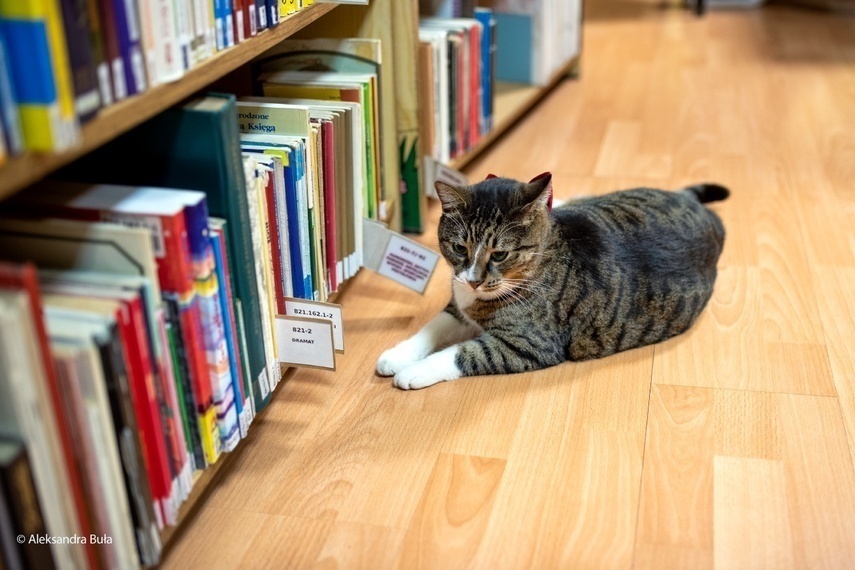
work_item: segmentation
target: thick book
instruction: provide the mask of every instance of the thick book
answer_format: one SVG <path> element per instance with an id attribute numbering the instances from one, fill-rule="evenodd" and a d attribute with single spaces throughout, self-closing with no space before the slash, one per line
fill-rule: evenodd
<path id="1" fill-rule="evenodd" d="M 82 123 L 94 117 L 101 106 L 101 99 L 95 61 L 90 40 L 90 27 L 87 0 L 60 0 L 61 2 L 65 33 L 75 97 L 75 106 L 78 117 Z"/>
<path id="2" fill-rule="evenodd" d="M 21 543 L 18 537 L 42 536 L 48 533 L 44 522 L 43 511 L 35 485 L 28 455 L 22 441 L 6 436 L 0 436 L 0 495 L 3 503 L 0 507 L 8 517 L 5 523 L 9 525 L 11 544 L 3 544 L 4 556 L 14 556 L 22 568 L 35 568 L 49 570 L 55 568 L 50 546 L 30 543 L 28 539 Z"/>
<path id="3" fill-rule="evenodd" d="M 17 98 L 25 148 L 34 151 L 61 151 L 69 148 L 79 141 L 79 123 L 75 109 L 73 84 L 71 76 L 61 12 L 57 0 L 0 0 L 0 24 L 8 52 L 12 80 Z"/>
<path id="4" fill-rule="evenodd" d="M 111 77 L 113 98 L 116 102 L 126 99 L 128 95 L 128 88 L 125 61 L 122 56 L 118 29 L 115 23 L 116 16 L 113 0 L 97 0 L 100 11 L 105 51 Z"/>
<path id="5" fill-rule="evenodd" d="M 78 178 L 95 176 L 106 181 L 135 184 L 149 184 L 205 191 L 210 214 L 228 220 L 230 258 L 234 264 L 235 294 L 241 305 L 247 337 L 248 358 L 257 409 L 263 409 L 269 400 L 269 392 L 262 396 L 261 384 L 268 385 L 268 376 L 273 370 L 268 370 L 262 335 L 262 323 L 255 276 L 249 222 L 249 209 L 241 157 L 234 96 L 213 94 L 166 112 L 88 155 L 79 163 L 79 170 L 67 173 Z"/>

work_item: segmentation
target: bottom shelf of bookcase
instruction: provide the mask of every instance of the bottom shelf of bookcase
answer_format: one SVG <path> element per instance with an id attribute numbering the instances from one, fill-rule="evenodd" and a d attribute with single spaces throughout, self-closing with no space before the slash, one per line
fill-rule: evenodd
<path id="1" fill-rule="evenodd" d="M 454 159 L 450 163 L 450 167 L 460 170 L 482 153 L 512 127 L 557 85 L 565 77 L 576 75 L 580 58 L 576 56 L 555 72 L 546 85 L 542 86 L 535 86 L 528 84 L 497 82 L 494 105 L 494 129 L 467 153 Z"/>

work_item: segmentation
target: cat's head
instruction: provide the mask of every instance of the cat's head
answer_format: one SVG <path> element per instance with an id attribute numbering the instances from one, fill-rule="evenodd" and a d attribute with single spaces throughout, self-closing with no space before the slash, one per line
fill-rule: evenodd
<path id="1" fill-rule="evenodd" d="M 528 183 L 492 176 L 481 182 L 468 186 L 452 186 L 438 181 L 435 185 L 443 210 L 439 224 L 438 233 L 440 250 L 452 268 L 458 286 L 467 288 L 480 298 L 489 299 L 511 295 L 515 289 L 525 289 L 527 281 L 533 277 L 549 231 L 549 214 L 552 198 L 551 175 L 546 173 Z"/>

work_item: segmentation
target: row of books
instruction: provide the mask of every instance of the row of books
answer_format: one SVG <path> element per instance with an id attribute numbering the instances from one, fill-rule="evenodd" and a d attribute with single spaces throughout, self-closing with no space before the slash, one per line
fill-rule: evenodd
<path id="1" fill-rule="evenodd" d="M 27 151 L 62 151 L 79 143 L 80 124 L 93 118 L 100 109 L 160 84 L 178 80 L 187 71 L 213 55 L 278 24 L 280 19 L 312 4 L 313 0 L 0 0 L 0 165 L 8 156 Z"/>
<path id="2" fill-rule="evenodd" d="M 555 74 L 574 57 L 579 55 L 581 48 L 581 22 L 582 0 L 492 0 L 481 4 L 490 6 L 495 22 L 495 41 L 496 57 L 495 78 L 502 81 L 539 86 L 546 86 Z M 474 18 L 479 10 L 476 0 L 419 0 L 420 13 L 424 16 L 447 18 Z"/>
<path id="3" fill-rule="evenodd" d="M 263 79 L 268 88 L 305 96 L 279 99 L 211 94 L 167 112 L 119 138 L 58 174 L 75 182 L 49 180 L 0 204 L 0 341 L 0 471 L 3 467 L 2 440 L 21 443 L 29 460 L 41 530 L 0 521 L 0 542 L 23 567 L 56 568 L 134 568 L 158 563 L 161 549 L 160 530 L 177 522 L 178 510 L 192 489 L 195 473 L 213 464 L 247 437 L 253 417 L 267 405 L 281 375 L 282 349 L 275 321 L 289 297 L 324 301 L 362 266 L 362 221 L 377 162 L 377 132 L 372 120 L 378 103 L 369 77 L 352 77 L 354 102 L 311 99 L 310 79 L 278 71 Z M 85 538 L 76 540 L 31 544 L 30 535 Z M 14 543 L 18 534 L 28 537 L 24 544 Z"/>
<path id="4" fill-rule="evenodd" d="M 430 157 L 441 162 L 447 162 L 469 151 L 493 128 L 495 22 L 490 9 L 474 9 L 475 18 L 421 18 L 419 29 L 419 63 L 420 87 L 423 91 L 420 97 L 422 120 L 420 124 L 425 149 Z"/>

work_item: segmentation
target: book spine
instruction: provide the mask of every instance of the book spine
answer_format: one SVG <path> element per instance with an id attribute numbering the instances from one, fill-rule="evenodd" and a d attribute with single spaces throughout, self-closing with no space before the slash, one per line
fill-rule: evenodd
<path id="1" fill-rule="evenodd" d="M 272 322 L 271 309 L 268 293 L 268 272 L 264 263 L 269 259 L 268 248 L 263 240 L 264 232 L 262 217 L 261 196 L 263 192 L 264 184 L 263 180 L 264 174 L 259 171 L 256 161 L 250 157 L 245 157 L 244 162 L 247 185 L 248 203 L 250 208 L 249 215 L 252 245 L 253 250 L 252 255 L 257 288 L 256 293 L 259 302 L 261 317 L 261 326 L 263 345 L 266 357 L 268 377 L 271 389 L 275 388 L 279 378 L 278 362 L 276 356 L 271 327 Z"/>
<path id="2" fill-rule="evenodd" d="M 168 339 L 173 365 L 175 381 L 186 422 L 185 436 L 188 449 L 192 456 L 195 469 L 204 469 L 207 465 L 203 448 L 200 428 L 202 423 L 197 415 L 197 406 L 192 383 L 187 352 L 184 345 L 180 312 L 180 304 L 177 295 L 165 293 L 163 297 L 166 314 Z"/>
<path id="3" fill-rule="evenodd" d="M 112 373 L 105 374 L 119 449 L 122 462 L 124 479 L 130 504 L 139 557 L 144 565 L 151 566 L 159 563 L 162 546 L 153 509 L 153 504 L 148 481 L 148 476 L 145 470 L 139 431 L 132 401 L 126 362 L 122 347 L 121 332 L 113 336 L 105 362 L 109 363 Z M 128 320 L 127 308 L 123 308 L 119 318 L 119 322 Z"/>
<path id="4" fill-rule="evenodd" d="M 61 0 L 63 19 L 70 65 L 75 96 L 75 106 L 77 114 L 81 122 L 87 121 L 94 117 L 101 105 L 101 100 L 92 49 L 89 39 L 89 30 L 87 0 Z"/>
<path id="5" fill-rule="evenodd" d="M 245 35 L 247 38 L 255 36 L 258 31 L 258 23 L 256 9 L 255 0 L 241 0 L 244 6 Z"/>
<path id="6" fill-rule="evenodd" d="M 286 187 L 285 191 L 288 229 L 288 246 L 290 252 L 293 296 L 297 298 L 307 298 L 307 291 L 305 287 L 303 264 L 303 258 L 300 244 L 298 194 L 296 171 L 296 158 L 293 152 L 291 158 L 284 172 Z"/>
<path id="7" fill-rule="evenodd" d="M 25 149 L 37 151 L 62 151 L 77 143 L 79 139 L 79 123 L 75 112 L 74 93 L 61 14 L 56 0 L 33 0 L 26 2 L 15 0 L 0 0 L 0 15 L 7 44 L 12 80 L 17 97 Z"/>
<path id="8" fill-rule="evenodd" d="M 164 528 L 164 506 L 170 479 L 166 466 L 166 456 L 160 411 L 154 391 L 154 384 L 148 351 L 148 342 L 143 331 L 145 326 L 137 322 L 140 316 L 131 303 L 127 304 L 128 316 L 127 321 L 122 323 L 120 329 L 127 365 L 130 393 L 139 432 L 139 438 L 143 452 L 144 469 L 148 476 L 149 491 L 153 504 L 153 510 L 158 528 Z"/>
<path id="9" fill-rule="evenodd" d="M 141 12 L 146 13 L 147 17 L 142 22 L 149 22 L 150 30 L 146 31 L 146 47 L 149 69 L 153 69 L 154 78 L 150 78 L 150 83 L 155 84 L 171 82 L 176 80 L 183 76 L 184 67 L 181 50 L 179 43 L 175 5 L 173 0 L 147 0 L 141 3 Z"/>
<path id="10" fill-rule="evenodd" d="M 249 206 L 239 141 L 236 109 L 233 96 L 223 96 L 230 100 L 227 110 L 228 115 L 223 115 L 224 126 L 218 132 L 223 139 L 220 144 L 226 152 L 224 166 L 229 185 L 234 191 L 225 196 L 227 211 L 234 212 L 234 219 L 230 224 L 233 229 L 235 238 L 228 241 L 233 250 L 229 252 L 229 258 L 234 261 L 241 260 L 243 267 L 235 267 L 237 295 L 241 302 L 248 349 L 247 353 L 250 366 L 256 412 L 262 410 L 269 401 L 269 376 L 272 371 L 264 350 L 261 313 L 255 274 L 252 268 L 253 259 L 249 220 Z"/>
<path id="11" fill-rule="evenodd" d="M 99 0 L 102 18 L 101 22 L 104 35 L 105 47 L 110 74 L 112 81 L 112 92 L 115 101 L 120 101 L 128 97 L 128 87 L 126 77 L 125 65 L 120 48 L 118 30 L 115 21 L 115 11 L 113 5 L 113 0 Z"/>
<path id="12" fill-rule="evenodd" d="M 183 70 L 187 70 L 192 69 L 191 46 L 192 29 L 190 11 L 191 11 L 190 0 L 174 0 L 176 28 L 177 39 L 181 65 Z"/>
<path id="13" fill-rule="evenodd" d="M 268 23 L 268 27 L 272 28 L 278 25 L 281 19 L 285 14 L 280 9 L 280 0 L 266 0 L 266 6 Z"/>
<path id="14" fill-rule="evenodd" d="M 255 5 L 255 9 L 257 21 L 257 32 L 261 32 L 269 27 L 269 24 L 267 18 L 267 4 L 266 0 L 254 0 Z"/>
<path id="15" fill-rule="evenodd" d="M 102 17 L 98 4 L 98 0 L 86 0 L 88 31 L 88 39 L 93 60 L 102 107 L 110 106 L 114 101 L 111 73 L 106 51 Z"/>
<path id="16" fill-rule="evenodd" d="M 297 198 L 299 222 L 298 233 L 302 259 L 304 288 L 308 300 L 317 300 L 318 292 L 314 275 L 313 250 L 314 241 L 311 236 L 313 235 L 310 227 L 313 205 L 310 197 L 305 169 L 304 156 L 305 149 L 301 145 L 297 148 L 295 165 L 296 164 L 295 174 L 297 182 Z"/>
<path id="17" fill-rule="evenodd" d="M 222 0 L 223 5 L 225 45 L 227 47 L 232 47 L 235 45 L 234 24 L 234 15 L 232 3 L 230 0 Z"/>
<path id="18" fill-rule="evenodd" d="M 339 252 L 337 246 L 337 214 L 336 210 L 337 202 L 337 192 L 335 172 L 333 128 L 331 122 L 324 122 L 322 126 L 323 134 L 321 159 L 322 163 L 321 168 L 324 203 L 324 224 L 326 252 L 326 261 L 329 277 L 331 291 L 337 291 L 339 286 L 337 270 Z"/>
<path id="19" fill-rule="evenodd" d="M 224 27 L 225 26 L 224 9 L 224 4 L 227 0 L 213 0 L 215 22 L 216 38 L 216 45 L 218 52 L 226 48 L 226 35 Z"/>
<path id="20" fill-rule="evenodd" d="M 275 188 L 275 176 L 276 172 L 274 169 L 267 178 L 267 182 L 264 188 L 267 218 L 267 227 L 271 257 L 273 280 L 275 288 L 275 297 L 277 314 L 285 315 L 285 294 L 283 286 L 283 279 L 282 254 L 277 221 L 277 198 Z"/>
<path id="21" fill-rule="evenodd" d="M 147 87 L 147 80 L 145 74 L 145 62 L 140 41 L 140 31 L 137 14 L 136 0 L 113 0 L 114 12 L 114 24 L 118 33 L 119 47 L 124 65 L 125 79 L 129 96 L 145 91 Z"/>
<path id="22" fill-rule="evenodd" d="M 245 10 L 242 0 L 226 0 L 232 2 L 233 24 L 233 31 L 235 40 L 235 44 L 241 43 L 246 39 L 248 30 L 247 24 L 245 20 Z"/>
<path id="23" fill-rule="evenodd" d="M 2 123 L 4 140 L 8 153 L 13 156 L 20 154 L 24 148 L 24 143 L 17 106 L 17 100 L 12 87 L 12 80 L 11 69 L 4 37 L 0 33 L 0 123 Z"/>
<path id="24" fill-rule="evenodd" d="M 210 236 L 210 238 L 216 261 L 216 273 L 220 285 L 218 293 L 218 301 L 223 320 L 232 390 L 235 402 L 235 410 L 237 414 L 241 438 L 246 437 L 247 419 L 245 415 L 245 397 L 242 387 L 242 374 L 240 368 L 240 355 L 237 349 L 235 334 L 234 316 L 230 310 L 231 298 L 225 266 L 225 261 L 223 248 L 222 233 L 218 232 Z"/>
<path id="25" fill-rule="evenodd" d="M 213 248 L 210 241 L 208 223 L 208 212 L 205 200 L 201 200 L 195 205 L 185 207 L 185 223 L 188 232 L 192 261 L 194 285 L 199 306 L 209 380 L 215 408 L 217 412 L 220 439 L 224 452 L 233 450 L 239 439 L 239 429 L 235 406 L 235 396 L 232 385 L 224 327 L 224 320 L 219 305 L 219 284 L 217 278 Z"/>

